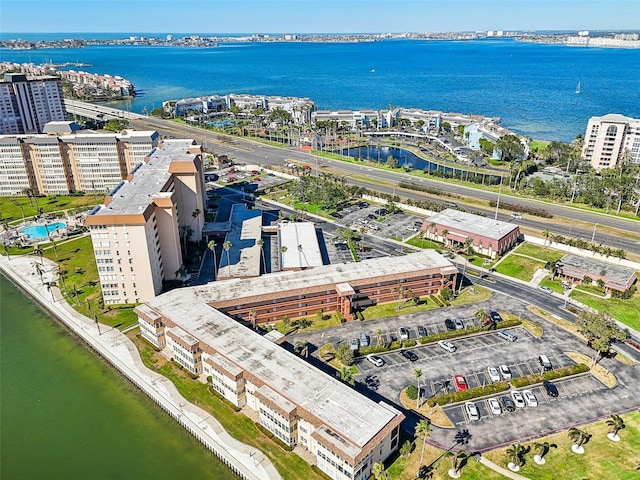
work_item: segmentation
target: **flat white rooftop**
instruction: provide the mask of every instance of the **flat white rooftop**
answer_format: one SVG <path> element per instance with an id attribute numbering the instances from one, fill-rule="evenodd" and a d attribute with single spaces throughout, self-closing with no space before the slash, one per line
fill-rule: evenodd
<path id="1" fill-rule="evenodd" d="M 260 276 L 260 265 L 262 252 L 257 240 L 261 240 L 262 228 L 262 212 L 258 210 L 248 210 L 245 204 L 234 204 L 231 210 L 229 225 L 229 230 L 225 238 L 231 245 L 228 251 L 223 250 L 219 261 L 218 280 L 233 278 L 254 277 Z"/>
<path id="2" fill-rule="evenodd" d="M 279 242 L 280 250 L 280 265 L 282 270 L 296 269 L 323 266 L 322 257 L 314 223 L 310 222 L 281 222 L 278 227 Z"/>
<path id="3" fill-rule="evenodd" d="M 497 240 L 501 239 L 519 227 L 513 224 L 453 209 L 446 209 L 441 212 L 430 217 L 425 223 L 427 225 L 432 222 L 449 229 L 453 229 L 458 232 L 465 232 Z"/>
<path id="4" fill-rule="evenodd" d="M 386 425 L 399 415 L 398 411 L 387 405 L 376 403 L 334 378 L 321 372 L 298 356 L 294 355 L 204 303 L 205 298 L 200 294 L 200 288 L 191 287 L 170 291 L 151 300 L 148 305 L 204 343 L 222 354 L 239 367 L 257 377 L 285 399 L 312 413 L 330 428 L 358 446 L 363 447 Z M 219 283 L 222 288 L 230 282 Z"/>

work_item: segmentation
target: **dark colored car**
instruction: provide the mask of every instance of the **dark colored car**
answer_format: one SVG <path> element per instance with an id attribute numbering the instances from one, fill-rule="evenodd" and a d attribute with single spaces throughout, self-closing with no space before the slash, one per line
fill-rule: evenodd
<path id="1" fill-rule="evenodd" d="M 499 313 L 495 311 L 491 311 L 489 314 L 489 316 L 493 322 L 498 322 L 502 321 L 502 318 Z"/>
<path id="2" fill-rule="evenodd" d="M 367 217 L 368 218 L 372 220 L 374 220 L 378 218 L 376 215 L 372 214 L 368 214 Z"/>
<path id="3" fill-rule="evenodd" d="M 400 354 L 411 362 L 418 360 L 418 359 L 417 355 L 413 352 L 409 350 L 402 350 Z"/>
<path id="4" fill-rule="evenodd" d="M 456 327 L 454 322 L 450 319 L 446 319 L 445 322 L 445 326 L 447 330 L 451 331 L 456 330 Z"/>
<path id="5" fill-rule="evenodd" d="M 512 399 L 508 396 L 504 395 L 500 397 L 501 404 L 502 402 L 503 409 L 509 412 L 513 412 L 516 408 L 515 404 Z"/>
<path id="6" fill-rule="evenodd" d="M 422 338 L 427 336 L 427 332 L 424 326 L 418 326 L 417 329 L 417 333 L 419 338 Z"/>
<path id="7" fill-rule="evenodd" d="M 551 382 L 547 380 L 543 381 L 543 386 L 547 394 L 552 397 L 558 397 L 559 393 L 557 387 Z"/>

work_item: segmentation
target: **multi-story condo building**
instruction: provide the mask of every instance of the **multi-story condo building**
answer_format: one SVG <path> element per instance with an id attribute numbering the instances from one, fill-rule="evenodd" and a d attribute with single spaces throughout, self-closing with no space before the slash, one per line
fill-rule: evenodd
<path id="1" fill-rule="evenodd" d="M 280 302 L 277 297 L 297 297 L 297 303 L 304 303 L 311 289 L 303 287 L 308 283 L 315 285 L 325 284 L 325 294 L 333 287 L 328 284 L 339 282 L 343 272 L 353 286 L 337 284 L 342 294 L 361 283 L 382 281 L 384 272 L 393 274 L 413 268 L 419 273 L 439 260 L 422 252 L 401 257 L 373 259 L 350 265 L 332 265 L 305 270 L 285 272 L 261 277 L 264 285 L 250 283 L 260 279 L 227 281 L 169 291 L 136 308 L 141 335 L 176 361 L 235 405 L 254 412 L 260 424 L 287 445 L 301 447 L 311 453 L 318 468 L 334 480 L 365 480 L 370 477 L 373 463 L 383 461 L 398 449 L 400 425 L 405 416 L 390 405 L 369 399 L 335 378 L 320 371 L 298 356 L 286 350 L 230 317 L 233 308 L 226 314 L 215 306 L 215 300 L 243 293 L 234 301 L 238 307 L 244 307 L 244 302 L 256 300 L 248 297 L 256 288 L 262 288 L 259 301 L 267 308 L 277 308 Z M 336 298 L 327 298 L 333 308 L 337 308 Z M 267 298 L 266 288 L 270 281 L 271 298 Z M 299 285 L 297 291 L 286 291 L 293 284 Z M 403 267 L 393 267 L 399 259 Z"/>
<path id="2" fill-rule="evenodd" d="M 0 134 L 12 134 L 41 133 L 48 122 L 66 120 L 66 110 L 64 105 L 61 82 L 60 78 L 53 76 L 29 77 L 23 74 L 11 73 L 6 73 L 0 83 Z"/>
<path id="3" fill-rule="evenodd" d="M 37 195 L 66 194 L 77 192 L 95 192 L 106 193 L 129 175 L 137 165 L 143 162 L 146 156 L 158 143 L 158 133 L 154 131 L 138 131 L 128 130 L 118 133 L 97 133 L 80 129 L 74 122 L 51 122 L 44 127 L 45 134 L 23 136 L 25 135 L 0 136 L 0 195 L 16 195 L 28 188 Z"/>
<path id="4" fill-rule="evenodd" d="M 595 170 L 614 168 L 623 161 L 634 163 L 640 163 L 640 119 L 636 119 L 617 114 L 610 114 L 600 117 L 590 117 L 585 134 L 582 155 L 583 160 L 588 161 Z"/>
<path id="5" fill-rule="evenodd" d="M 164 140 L 157 146 L 137 169 L 133 170 L 127 180 L 123 181 L 108 194 L 103 205 L 92 211 L 85 221 L 90 230 L 105 305 L 146 302 L 162 292 L 163 280 L 174 279 L 178 270 L 182 267 L 182 252 L 180 240 L 188 236 L 195 241 L 200 241 L 204 218 L 205 194 L 201 147 L 192 139 Z"/>

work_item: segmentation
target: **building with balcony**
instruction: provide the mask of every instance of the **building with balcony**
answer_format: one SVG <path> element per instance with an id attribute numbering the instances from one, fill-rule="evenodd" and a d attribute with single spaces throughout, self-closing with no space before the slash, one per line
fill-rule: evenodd
<path id="1" fill-rule="evenodd" d="M 520 236 L 519 226 L 509 223 L 452 209 L 446 209 L 441 212 L 426 219 L 421 228 L 427 238 L 444 243 L 445 247 L 462 248 L 469 238 L 472 249 L 482 255 L 494 258 L 505 253 L 517 244 Z"/>
<path id="2" fill-rule="evenodd" d="M 205 195 L 201 148 L 191 139 L 164 140 L 152 151 L 141 165 L 133 171 L 129 177 L 110 192 L 103 205 L 94 209 L 86 219 L 85 224 L 90 230 L 105 305 L 145 302 L 162 292 L 163 280 L 173 280 L 183 263 L 181 244 L 189 231 L 191 240 L 200 241 L 204 221 Z M 158 345 L 167 343 L 167 339 L 161 338 Z M 168 340 L 175 343 L 183 337 Z M 152 335 L 152 325 L 147 334 Z"/>
<path id="3" fill-rule="evenodd" d="M 63 99 L 62 86 L 60 78 L 53 76 L 28 77 L 21 73 L 4 73 L 4 79 L 0 81 L 0 135 L 40 133 L 48 122 L 55 121 L 65 121 L 67 115 Z"/>
<path id="4" fill-rule="evenodd" d="M 589 162 L 594 169 L 598 170 L 616 168 L 621 162 L 640 163 L 640 119 L 636 119 L 617 114 L 610 114 L 600 117 L 590 117 L 585 134 L 582 155 L 583 160 Z"/>
<path id="5" fill-rule="evenodd" d="M 303 359 L 248 328 L 208 304 L 209 296 L 205 290 L 212 287 L 222 291 L 230 282 L 221 282 L 208 285 L 173 290 L 159 296 L 135 309 L 143 336 L 157 346 L 162 345 L 173 359 L 188 368 L 202 364 L 201 381 L 206 382 L 233 404 L 240 408 L 249 409 L 257 414 L 257 422 L 285 444 L 292 447 L 299 446 L 311 453 L 319 469 L 334 480 L 365 480 L 370 477 L 373 464 L 387 459 L 399 447 L 400 427 L 404 415 L 388 404 L 371 400 L 333 377 L 318 370 Z M 286 274 L 315 272 L 317 269 Z M 251 286 L 243 287 L 249 294 Z M 170 339 L 163 344 L 162 338 Z"/>

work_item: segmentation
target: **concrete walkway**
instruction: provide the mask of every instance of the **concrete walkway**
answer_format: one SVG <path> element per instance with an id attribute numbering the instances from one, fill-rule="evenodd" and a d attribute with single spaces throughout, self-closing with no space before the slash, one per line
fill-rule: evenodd
<path id="1" fill-rule="evenodd" d="M 220 423 L 207 412 L 190 403 L 180 395 L 171 381 L 145 367 L 134 344 L 121 331 L 105 325 L 100 325 L 100 334 L 96 324 L 90 319 L 77 313 L 66 301 L 57 287 L 48 288 L 47 283 L 56 280 L 55 263 L 44 259 L 42 280 L 36 272 L 33 263 L 40 263 L 40 259 L 32 256 L 13 256 L 9 259 L 5 256 L 0 255 L 0 271 L 14 283 L 20 287 L 88 344 L 146 394 L 241 478 L 248 480 L 278 480 L 282 478 L 268 459 L 258 450 L 234 439 L 224 430 Z"/>
<path id="2" fill-rule="evenodd" d="M 500 466 L 482 456 L 481 455 L 478 461 L 482 464 L 489 468 L 506 477 L 515 480 L 529 480 L 528 477 L 525 477 Z"/>

